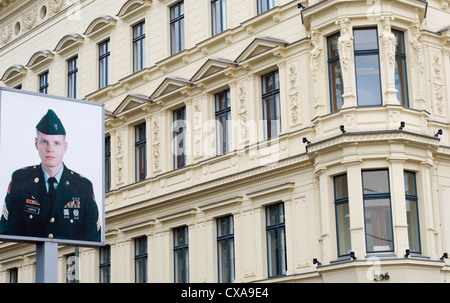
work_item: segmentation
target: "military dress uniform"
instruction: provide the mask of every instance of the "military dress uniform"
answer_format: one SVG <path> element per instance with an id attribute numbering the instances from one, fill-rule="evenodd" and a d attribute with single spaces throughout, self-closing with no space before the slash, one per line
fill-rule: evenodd
<path id="1" fill-rule="evenodd" d="M 93 184 L 86 178 L 68 168 L 62 162 L 62 173 L 57 175 L 60 178 L 56 188 L 56 192 L 52 197 L 49 193 L 52 185 L 48 185 L 45 176 L 42 164 L 24 168 L 14 171 L 7 193 L 0 222 L 0 234 L 14 236 L 69 240 L 101 242 L 99 213 L 93 190 Z M 35 128 L 42 133 L 49 135 L 66 135 L 65 129 L 54 111 L 49 110 Z"/>
<path id="2" fill-rule="evenodd" d="M 99 213 L 94 194 L 92 182 L 64 166 L 62 175 L 56 191 L 55 202 L 51 202 L 47 190 L 43 171 L 41 165 L 37 165 L 18 170 L 13 173 L 12 178 L 5 201 L 2 217 L 0 221 L 0 234 L 7 235 L 59 239 L 100 242 L 100 230 Z"/>

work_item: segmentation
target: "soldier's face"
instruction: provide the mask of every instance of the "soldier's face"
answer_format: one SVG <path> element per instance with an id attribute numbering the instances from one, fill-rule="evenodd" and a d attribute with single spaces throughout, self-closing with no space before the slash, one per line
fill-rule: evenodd
<path id="1" fill-rule="evenodd" d="M 38 150 L 40 159 L 45 168 L 54 169 L 60 169 L 62 165 L 63 157 L 67 149 L 67 143 L 64 135 L 48 135 L 39 133 L 35 140 L 36 149 Z"/>

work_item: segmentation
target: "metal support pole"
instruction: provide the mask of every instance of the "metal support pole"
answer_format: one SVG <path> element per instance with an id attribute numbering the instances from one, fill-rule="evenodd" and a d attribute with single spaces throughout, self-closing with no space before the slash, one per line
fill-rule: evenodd
<path id="1" fill-rule="evenodd" d="M 48 242 L 44 242 L 36 244 L 36 283 L 57 283 L 57 272 L 58 250 L 58 243 Z"/>

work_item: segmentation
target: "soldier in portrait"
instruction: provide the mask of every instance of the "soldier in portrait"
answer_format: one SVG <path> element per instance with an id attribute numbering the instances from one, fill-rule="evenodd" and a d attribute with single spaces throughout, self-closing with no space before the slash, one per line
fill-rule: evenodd
<path id="1" fill-rule="evenodd" d="M 54 239 L 101 242 L 99 213 L 91 181 L 65 166 L 63 159 L 68 147 L 66 139 L 66 132 L 61 121 L 53 110 L 49 110 L 36 126 L 35 146 L 41 160 L 40 164 L 16 170 L 13 174 L 7 192 L 0 221 L 0 235 Z"/>

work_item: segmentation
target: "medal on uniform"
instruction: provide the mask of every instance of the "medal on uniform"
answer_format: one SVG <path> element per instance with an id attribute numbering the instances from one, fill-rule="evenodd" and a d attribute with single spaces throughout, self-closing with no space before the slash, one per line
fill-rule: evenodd
<path id="1" fill-rule="evenodd" d="M 78 209 L 74 209 L 73 213 L 75 221 L 76 220 L 80 219 L 79 218 L 79 210 Z"/>
<path id="2" fill-rule="evenodd" d="M 69 209 L 63 209 L 64 219 L 69 219 Z"/>

